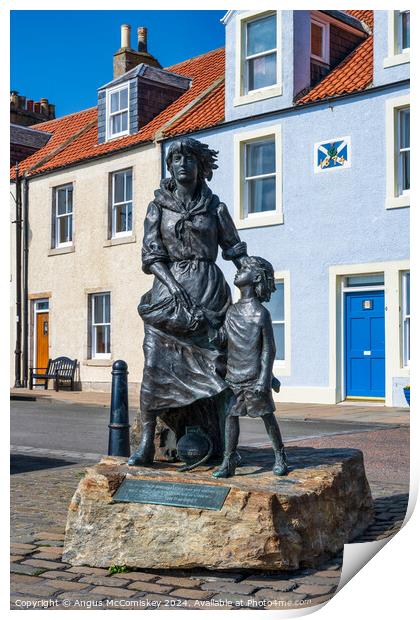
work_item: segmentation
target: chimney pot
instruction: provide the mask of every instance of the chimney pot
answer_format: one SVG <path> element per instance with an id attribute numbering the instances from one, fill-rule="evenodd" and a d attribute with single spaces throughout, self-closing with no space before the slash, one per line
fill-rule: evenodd
<path id="1" fill-rule="evenodd" d="M 35 102 L 34 105 L 34 109 L 35 113 L 40 113 L 40 102 Z"/>
<path id="2" fill-rule="evenodd" d="M 44 98 L 41 98 L 40 100 L 40 104 L 41 112 L 46 115 L 48 115 L 48 99 Z"/>
<path id="3" fill-rule="evenodd" d="M 141 52 L 147 52 L 147 28 L 145 27 L 138 27 L 137 31 L 138 39 L 138 51 Z"/>
<path id="4" fill-rule="evenodd" d="M 26 97 L 24 96 L 20 96 L 19 94 L 18 99 L 18 108 L 21 109 L 25 109 L 26 107 Z"/>
<path id="5" fill-rule="evenodd" d="M 31 112 L 33 111 L 34 105 L 34 101 L 29 99 L 27 101 L 27 110 Z"/>
<path id="6" fill-rule="evenodd" d="M 131 47 L 131 26 L 127 24 L 123 24 L 122 26 L 121 24 L 121 48 L 126 48 L 130 49 Z"/>
<path id="7" fill-rule="evenodd" d="M 16 107 L 18 107 L 18 91 L 14 91 L 16 90 L 10 92 L 10 103 L 14 105 Z"/>

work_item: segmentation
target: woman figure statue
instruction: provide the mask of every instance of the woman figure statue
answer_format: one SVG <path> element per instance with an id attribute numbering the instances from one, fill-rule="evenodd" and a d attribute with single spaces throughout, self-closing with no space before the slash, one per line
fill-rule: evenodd
<path id="1" fill-rule="evenodd" d="M 144 369 L 140 397 L 141 436 L 139 446 L 129 459 L 129 465 L 151 465 L 154 457 L 154 438 L 157 416 L 175 417 L 178 411 L 202 399 L 214 399 L 215 411 L 227 385 L 223 379 L 226 371 L 224 354 L 214 344 L 210 344 L 211 337 L 222 324 L 231 300 L 230 290 L 220 269 L 216 264 L 219 245 L 225 260 L 232 260 L 240 268 L 242 258 L 247 255 L 246 244 L 240 241 L 236 228 L 226 206 L 207 186 L 206 181 L 211 179 L 216 163 L 217 152 L 193 138 L 183 138 L 172 143 L 167 153 L 166 162 L 171 177 L 162 181 L 153 201 L 149 204 L 144 224 L 144 236 L 142 252 L 142 266 L 144 273 L 155 275 L 152 289 L 141 298 L 138 310 L 144 322 Z"/>

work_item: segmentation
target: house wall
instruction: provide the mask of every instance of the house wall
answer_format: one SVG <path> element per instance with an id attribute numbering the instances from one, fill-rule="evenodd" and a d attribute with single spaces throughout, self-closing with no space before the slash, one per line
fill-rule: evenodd
<path id="1" fill-rule="evenodd" d="M 389 84 L 401 80 L 409 79 L 410 75 L 410 54 L 398 55 L 394 55 L 391 42 L 393 35 L 390 31 L 392 28 L 393 11 L 376 10 L 374 17 L 374 86 Z"/>
<path id="2" fill-rule="evenodd" d="M 405 94 L 407 89 L 399 88 L 383 92 L 362 93 L 358 97 L 293 110 L 262 120 L 244 120 L 233 126 L 195 134 L 196 139 L 203 139 L 210 147 L 219 151 L 218 168 L 210 186 L 228 206 L 233 216 L 236 197 L 233 168 L 235 135 L 257 128 L 280 126 L 282 136 L 282 195 L 284 224 L 244 229 L 239 234 L 248 244 L 248 253 L 263 256 L 273 264 L 275 271 L 290 272 L 291 338 L 290 374 L 280 375 L 282 383 L 281 399 L 305 402 L 335 402 L 340 400 L 338 377 L 331 375 L 331 367 L 336 365 L 336 350 L 330 351 L 330 312 L 336 312 L 335 304 L 331 309 L 329 272 L 330 266 L 384 263 L 392 276 L 393 304 L 398 297 L 397 271 L 401 267 L 392 265 L 409 257 L 409 209 L 386 209 L 385 105 L 388 99 Z M 351 168 L 316 173 L 314 169 L 314 143 L 340 137 L 350 135 L 352 147 Z M 232 263 L 220 261 L 220 265 L 231 284 L 233 275 Z M 393 337 L 398 338 L 398 302 L 396 302 L 396 314 L 394 318 Z M 387 404 L 391 404 L 392 378 L 388 376 Z M 392 376 L 398 376 L 398 364 L 394 358 Z"/>
<path id="3" fill-rule="evenodd" d="M 144 215 L 160 177 L 160 164 L 159 149 L 152 145 L 112 157 L 32 179 L 29 185 L 30 239 L 29 288 L 31 298 L 49 296 L 50 308 L 50 322 L 49 335 L 50 357 L 63 355 L 80 360 L 80 378 L 83 389 L 110 389 L 111 363 L 120 357 L 128 363 L 130 385 L 137 387 L 141 379 L 143 357 L 141 349 L 143 337 L 142 323 L 136 311 L 140 297 L 151 285 L 152 279 L 141 271 L 140 256 Z M 108 241 L 108 209 L 109 173 L 129 167 L 133 168 L 133 236 L 116 240 Z M 88 293 L 111 291 L 111 360 L 87 359 Z M 74 248 L 51 249 L 51 216 L 53 187 L 72 182 L 74 189 Z M 31 325 L 31 354 L 33 351 L 33 329 Z"/>

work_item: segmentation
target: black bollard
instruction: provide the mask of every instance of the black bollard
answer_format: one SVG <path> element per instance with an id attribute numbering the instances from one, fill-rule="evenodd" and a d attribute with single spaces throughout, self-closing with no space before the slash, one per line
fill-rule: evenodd
<path id="1" fill-rule="evenodd" d="M 126 362 L 122 360 L 118 360 L 113 363 L 112 370 L 112 386 L 110 416 L 108 454 L 110 456 L 119 456 L 128 457 L 130 453 L 129 428 L 130 429 L 128 407 L 128 384 L 127 380 L 128 372 L 128 367 Z"/>

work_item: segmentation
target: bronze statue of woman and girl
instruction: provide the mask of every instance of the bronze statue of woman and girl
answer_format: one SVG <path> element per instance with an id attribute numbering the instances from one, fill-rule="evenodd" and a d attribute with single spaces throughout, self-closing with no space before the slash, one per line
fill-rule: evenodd
<path id="1" fill-rule="evenodd" d="M 195 139 L 183 138 L 171 144 L 165 159 L 171 177 L 162 180 L 153 200 L 148 207 L 144 225 L 142 264 L 143 271 L 154 276 L 153 286 L 141 299 L 138 310 L 144 322 L 144 368 L 140 396 L 141 433 L 139 446 L 129 459 L 128 465 L 152 466 L 155 453 L 155 431 L 158 417 L 170 418 L 183 408 L 208 398 L 217 411 L 224 402 L 224 446 L 223 461 L 213 473 L 213 477 L 224 478 L 232 476 L 241 459 L 237 450 L 239 435 L 239 418 L 243 416 L 261 417 L 273 447 L 275 458 L 273 473 L 281 477 L 288 472 L 287 460 L 280 430 L 276 419 L 272 390 L 279 385 L 272 372 L 275 355 L 275 343 L 270 314 L 262 302 L 268 301 L 275 288 L 273 266 L 267 261 L 257 256 L 248 256 L 246 243 L 242 242 L 227 208 L 207 185 L 215 170 L 217 152 Z M 223 259 L 232 261 L 237 269 L 234 282 L 240 293 L 240 299 L 232 305 L 230 289 L 216 261 L 220 245 Z"/>

